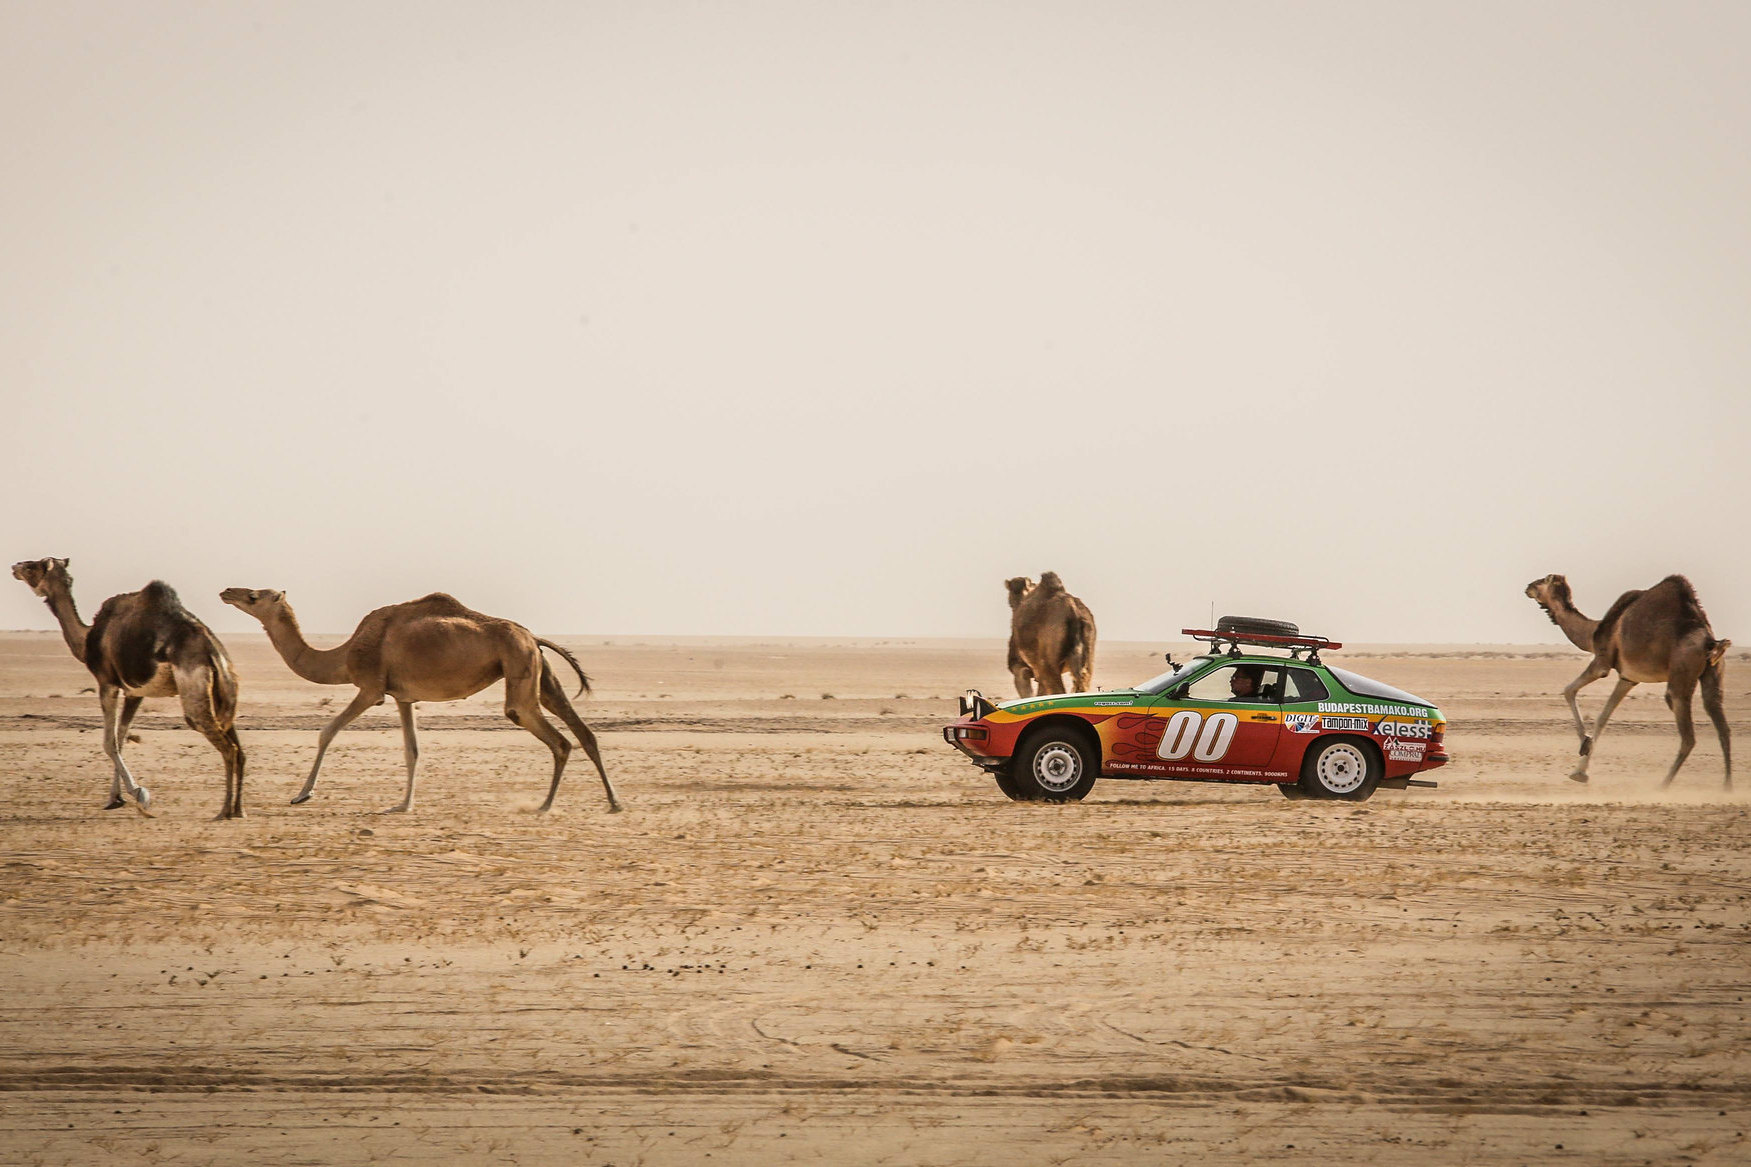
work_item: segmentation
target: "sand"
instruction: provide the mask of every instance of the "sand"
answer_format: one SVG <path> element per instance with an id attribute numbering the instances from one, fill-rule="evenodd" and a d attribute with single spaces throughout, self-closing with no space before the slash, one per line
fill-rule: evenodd
<path id="1" fill-rule="evenodd" d="M 162 700 L 148 703 L 130 759 L 155 796 L 154 817 L 101 809 L 109 785 L 90 680 L 54 634 L 5 634 L 0 643 L 0 1155 L 5 1163 L 933 1163 L 1733 1163 L 1751 1160 L 1751 800 L 1721 791 L 1721 756 L 1709 726 L 1672 790 L 1658 789 L 1677 740 L 1656 685 L 1631 696 L 1606 734 L 1585 788 L 1565 781 L 1576 743 L 1558 692 L 1584 662 L 1569 648 L 1450 646 L 1363 648 L 1332 659 L 1438 702 L 1451 720 L 1439 790 L 1383 791 L 1365 805 L 1289 802 L 1272 789 L 1102 780 L 1080 805 L 1014 805 L 938 737 L 963 686 L 1006 692 L 998 642 L 609 639 L 565 636 L 598 681 L 581 712 L 595 726 L 627 813 L 613 816 L 580 752 L 551 816 L 535 816 L 550 768 L 544 747 L 503 720 L 497 694 L 424 710 L 422 780 L 413 814 L 375 814 L 399 801 L 404 777 L 394 707 L 373 710 L 335 742 L 313 802 L 293 808 L 320 727 L 351 693 L 297 681 L 258 635 L 226 637 L 244 679 L 247 820 L 212 822 L 224 789 L 216 755 Z M 1103 645 L 1096 680 L 1115 685 L 1156 673 L 1159 646 Z M 1751 666 L 1734 654 L 1727 706 L 1745 743 Z"/>

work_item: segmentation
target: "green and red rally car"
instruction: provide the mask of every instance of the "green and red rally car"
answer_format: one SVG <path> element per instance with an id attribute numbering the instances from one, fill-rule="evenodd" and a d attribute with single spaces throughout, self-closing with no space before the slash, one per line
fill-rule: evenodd
<path id="1" fill-rule="evenodd" d="M 1367 800 L 1378 787 L 1435 786 L 1412 776 L 1450 761 L 1443 742 L 1446 723 L 1439 709 L 1424 699 L 1320 661 L 1319 652 L 1343 647 L 1322 637 L 1302 636 L 1294 623 L 1224 616 L 1215 630 L 1182 630 L 1212 650 L 1132 688 L 991 703 L 973 690 L 961 699 L 961 717 L 943 730 L 945 739 L 994 776 L 1005 795 L 1020 801 L 1072 801 L 1085 797 L 1098 777 L 1216 781 L 1275 785 L 1288 797 Z M 1287 650 L 1288 656 L 1243 652 L 1242 647 Z"/>

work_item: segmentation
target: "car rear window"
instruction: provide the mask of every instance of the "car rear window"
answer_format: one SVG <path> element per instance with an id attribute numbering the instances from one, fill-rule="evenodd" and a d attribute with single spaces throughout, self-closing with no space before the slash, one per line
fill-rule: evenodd
<path id="1" fill-rule="evenodd" d="M 1284 699 L 1285 703 L 1296 703 L 1323 700 L 1329 696 L 1328 689 L 1315 673 L 1308 669 L 1290 668 L 1287 672 L 1286 688 Z"/>
<path id="2" fill-rule="evenodd" d="M 1351 672 L 1338 668 L 1327 666 L 1329 672 L 1352 694 L 1407 704 L 1432 705 L 1428 700 Z"/>

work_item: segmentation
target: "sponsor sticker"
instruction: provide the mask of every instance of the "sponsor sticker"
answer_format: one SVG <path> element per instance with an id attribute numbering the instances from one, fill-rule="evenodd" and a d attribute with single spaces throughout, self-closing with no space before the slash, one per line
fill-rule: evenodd
<path id="1" fill-rule="evenodd" d="M 1322 727 L 1326 730 L 1346 730 L 1368 732 L 1371 727 L 1370 721 L 1365 717 L 1337 717 L 1327 716 L 1322 718 Z"/>
<path id="2" fill-rule="evenodd" d="M 1425 719 L 1410 721 L 1396 721 L 1383 719 L 1378 725 L 1376 732 L 1383 736 L 1404 739 L 1430 739 L 1433 735 L 1433 724 Z"/>
<path id="3" fill-rule="evenodd" d="M 1427 747 L 1427 743 L 1422 741 L 1408 741 L 1400 739 L 1391 739 L 1386 743 L 1388 759 L 1392 761 L 1421 761 L 1424 757 Z"/>
<path id="4" fill-rule="evenodd" d="M 1302 734 L 1309 734 L 1318 733 L 1320 726 L 1320 715 L 1303 713 L 1299 714 L 1292 713 L 1285 715 L 1285 723 L 1293 733 Z"/>

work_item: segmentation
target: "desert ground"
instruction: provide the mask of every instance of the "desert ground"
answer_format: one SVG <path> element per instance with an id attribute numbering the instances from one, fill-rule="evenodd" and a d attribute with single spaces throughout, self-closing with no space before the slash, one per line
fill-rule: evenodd
<path id="1" fill-rule="evenodd" d="M 612 815 L 580 750 L 550 816 L 533 814 L 549 782 L 547 750 L 502 718 L 499 692 L 423 710 L 421 784 L 413 813 L 387 816 L 405 781 L 393 704 L 369 713 L 337 739 L 312 802 L 292 807 L 321 727 L 352 692 L 298 681 L 259 635 L 225 637 L 242 677 L 247 819 L 212 822 L 224 790 L 217 756 L 165 700 L 147 703 L 129 759 L 154 796 L 153 817 L 101 809 L 110 785 L 90 679 L 54 633 L 0 635 L 0 1158 L 18 1164 L 445 1162 L 550 1164 L 847 1163 L 1743 1163 L 1751 1159 L 1751 800 L 1722 790 L 1721 754 L 1699 705 L 1698 746 L 1671 791 L 1658 788 L 1677 741 L 1658 685 L 1636 691 L 1603 737 L 1587 787 L 1565 780 L 1577 745 L 1559 690 L 1584 663 L 1570 647 L 1408 646 L 1348 650 L 1330 659 L 1438 702 L 1451 720 L 1439 790 L 1383 791 L 1366 804 L 1289 802 L 1271 788 L 1102 780 L 1080 805 L 1014 805 L 938 736 L 964 687 L 1007 696 L 1002 642 L 555 638 L 577 651 L 597 684 L 579 709 L 596 730 L 627 813 Z M 1097 660 L 1096 684 L 1112 687 L 1157 673 L 1163 645 L 1107 644 Z M 1728 708 L 1738 740 L 1751 750 L 1751 660 L 1729 658 Z"/>

